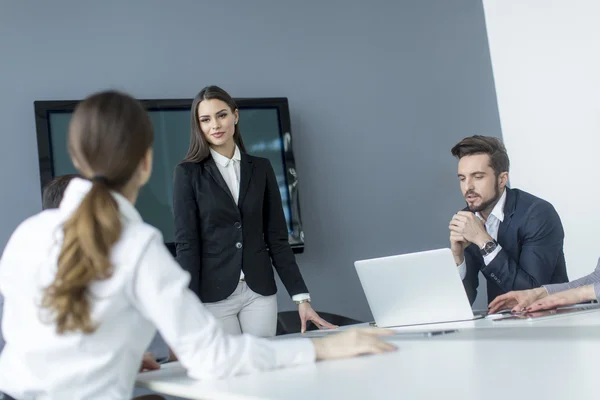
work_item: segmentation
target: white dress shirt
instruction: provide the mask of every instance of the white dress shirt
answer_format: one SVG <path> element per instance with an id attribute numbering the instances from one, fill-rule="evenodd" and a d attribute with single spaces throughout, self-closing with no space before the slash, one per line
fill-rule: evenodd
<path id="1" fill-rule="evenodd" d="M 2 326 L 6 342 L 0 361 L 0 391 L 20 399 L 127 399 L 131 394 L 143 354 L 158 328 L 192 378 L 211 379 L 298 364 L 310 363 L 315 361 L 314 345 L 307 339 L 272 341 L 247 335 L 231 336 L 224 334 L 219 323 L 188 288 L 190 277 L 176 262 L 164 245 L 162 236 L 157 229 L 144 223 L 136 209 L 121 195 L 114 193 L 122 218 L 124 232 L 109 254 L 115 270 L 110 278 L 92 283 L 89 288 L 92 320 L 98 324 L 97 330 L 90 334 L 75 332 L 58 335 L 54 324 L 48 321 L 48 312 L 39 307 L 44 290 L 54 279 L 62 240 L 62 225 L 77 209 L 91 187 L 91 182 L 75 178 L 68 186 L 59 209 L 47 210 L 24 221 L 11 236 L 0 261 L 0 291 L 4 296 L 4 311 Z"/>
<path id="2" fill-rule="evenodd" d="M 494 240 L 498 240 L 498 232 L 500 224 L 504 219 L 504 208 L 506 200 L 506 191 L 505 189 L 502 195 L 485 222 L 485 227 L 487 232 Z M 490 264 L 501 250 L 501 246 L 498 244 L 494 251 L 483 257 L 486 266 Z M 461 279 L 465 278 L 467 270 L 466 259 L 458 266 Z M 479 219 L 483 220 L 483 218 L 478 211 L 475 214 Z"/>
<path id="3" fill-rule="evenodd" d="M 233 157 L 231 159 L 210 148 L 210 153 L 216 164 L 218 169 L 231 193 L 236 205 L 238 205 L 240 185 L 240 168 L 241 154 L 237 145 L 236 145 Z M 300 301 L 311 298 L 308 293 L 303 293 L 301 294 L 297 294 L 292 297 L 292 301 Z M 240 277 L 240 279 L 244 279 L 244 274 L 242 270 Z"/>

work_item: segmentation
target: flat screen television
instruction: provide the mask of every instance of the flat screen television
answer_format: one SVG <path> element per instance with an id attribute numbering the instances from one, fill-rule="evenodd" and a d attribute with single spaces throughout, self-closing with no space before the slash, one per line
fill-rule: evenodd
<path id="1" fill-rule="evenodd" d="M 239 122 L 247 152 L 252 155 L 267 158 L 273 166 L 281 194 L 284 214 L 287 222 L 289 241 L 295 253 L 301 253 L 304 249 L 304 236 L 302 228 L 296 171 L 293 151 L 288 102 L 287 98 L 251 98 L 249 99 L 235 99 L 239 109 Z M 161 99 L 157 100 L 141 100 L 149 114 L 155 128 L 153 174 L 147 185 L 141 190 L 136 206 L 143 219 L 160 230 L 169 249 L 174 253 L 173 192 L 173 177 L 175 167 L 185 155 L 189 146 L 190 126 L 190 111 L 192 99 Z M 34 101 L 41 184 L 41 189 L 56 176 L 77 172 L 70 159 L 67 148 L 67 135 L 70 119 L 78 100 L 66 101 Z"/>

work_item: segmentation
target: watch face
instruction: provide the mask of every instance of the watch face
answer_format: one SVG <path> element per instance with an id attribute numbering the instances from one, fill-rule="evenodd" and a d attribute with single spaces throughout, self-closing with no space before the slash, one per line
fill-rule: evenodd
<path id="1" fill-rule="evenodd" d="M 492 252 L 496 247 L 497 246 L 496 242 L 492 241 L 485 243 L 483 251 L 488 254 Z"/>

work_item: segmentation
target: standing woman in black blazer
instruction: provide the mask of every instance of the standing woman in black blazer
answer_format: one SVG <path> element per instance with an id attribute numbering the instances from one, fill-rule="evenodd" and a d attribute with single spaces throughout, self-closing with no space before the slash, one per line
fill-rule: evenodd
<path id="1" fill-rule="evenodd" d="M 174 196 L 175 238 L 178 263 L 191 274 L 190 287 L 208 308 L 222 323 L 228 333 L 247 333 L 266 337 L 275 335 L 277 323 L 276 283 L 273 270 L 274 266 L 287 290 L 297 304 L 304 333 L 306 321 L 310 320 L 320 328 L 335 328 L 312 310 L 309 294 L 288 241 L 288 233 L 279 190 L 271 163 L 266 159 L 246 154 L 238 124 L 239 114 L 235 102 L 227 92 L 216 86 L 209 86 L 200 91 L 192 103 L 190 148 L 184 159 L 175 169 Z"/>

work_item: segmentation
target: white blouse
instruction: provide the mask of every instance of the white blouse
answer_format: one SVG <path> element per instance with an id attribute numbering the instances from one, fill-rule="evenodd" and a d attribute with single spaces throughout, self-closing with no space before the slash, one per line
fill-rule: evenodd
<path id="1" fill-rule="evenodd" d="M 230 336 L 224 333 L 216 320 L 188 288 L 189 274 L 181 269 L 165 247 L 159 231 L 143 222 L 133 205 L 120 195 L 114 194 L 122 215 L 123 233 L 110 254 L 115 269 L 111 278 L 95 282 L 89 287 L 92 320 L 98 323 L 98 328 L 93 334 L 73 333 L 58 335 L 45 310 L 40 308 L 43 289 L 53 281 L 62 239 L 62 225 L 75 211 L 91 187 L 91 182 L 74 178 L 67 189 L 59 209 L 45 211 L 26 220 L 13 233 L 0 260 L 0 292 L 4 297 L 4 311 L 2 327 L 6 344 L 0 358 L 0 390 L 16 398 L 57 399 L 125 399 L 130 397 L 142 356 L 157 328 L 188 371 L 189 376 L 198 379 L 211 379 L 315 361 L 314 345 L 307 339 L 293 339 L 282 341 L 260 339 L 248 335 Z"/>

